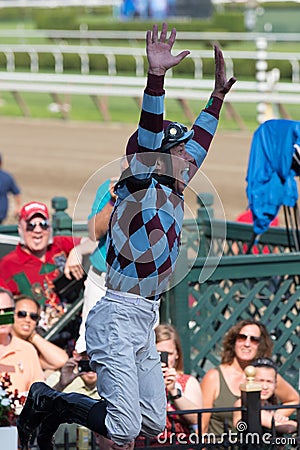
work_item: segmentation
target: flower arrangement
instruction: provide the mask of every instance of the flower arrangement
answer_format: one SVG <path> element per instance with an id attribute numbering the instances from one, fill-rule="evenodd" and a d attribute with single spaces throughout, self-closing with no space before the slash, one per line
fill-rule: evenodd
<path id="1" fill-rule="evenodd" d="M 16 424 L 16 419 L 19 411 L 25 402 L 26 398 L 25 396 L 19 396 L 17 389 L 13 393 L 10 389 L 11 384 L 10 376 L 6 373 L 0 377 L 0 427 L 12 426 Z"/>

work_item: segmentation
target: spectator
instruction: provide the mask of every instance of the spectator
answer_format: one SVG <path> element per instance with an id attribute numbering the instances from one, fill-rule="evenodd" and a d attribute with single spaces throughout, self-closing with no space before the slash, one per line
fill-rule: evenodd
<path id="1" fill-rule="evenodd" d="M 177 331 L 172 325 L 166 324 L 160 324 L 155 328 L 156 342 L 156 347 L 159 352 L 167 352 L 168 356 L 168 364 L 162 363 L 162 367 L 167 397 L 167 411 L 197 409 L 202 409 L 202 394 L 200 386 L 198 382 L 194 376 L 184 373 L 182 348 L 180 338 Z M 188 434 L 197 430 L 197 414 L 191 414 L 167 417 L 166 429 L 169 434 L 173 429 L 171 418 L 175 426 L 175 432 Z"/>
<path id="2" fill-rule="evenodd" d="M 46 305 L 45 309 L 47 313 L 43 313 L 45 329 L 49 328 L 64 312 L 63 299 L 59 298 L 54 289 L 54 280 L 63 272 L 70 250 L 77 244 L 81 242 L 81 238 L 74 238 L 70 236 L 52 236 L 52 229 L 49 219 L 49 213 L 46 205 L 39 202 L 30 202 L 22 207 L 19 218 L 19 225 L 18 229 L 20 237 L 20 242 L 17 246 L 16 249 L 4 256 L 0 262 L 0 273 L 7 285 L 14 295 L 18 295 L 23 294 L 35 299 L 42 305 Z M 79 263 L 72 268 L 72 272 L 78 276 L 82 277 L 84 273 Z"/>
<path id="3" fill-rule="evenodd" d="M 258 358 L 253 361 L 252 364 L 256 369 L 255 377 L 255 381 L 261 384 L 262 389 L 260 394 L 262 406 L 277 405 L 278 403 L 275 392 L 277 381 L 277 367 L 271 358 Z M 284 410 L 275 409 L 275 412 L 270 410 L 261 410 L 261 423 L 263 427 L 269 430 L 272 429 L 272 422 L 274 417 L 275 428 L 280 432 L 291 432 L 296 431 L 297 423 L 282 413 Z M 235 428 L 242 415 L 240 411 L 235 411 L 233 414 L 233 423 Z M 241 406 L 241 401 L 240 399 L 235 402 L 234 406 L 239 407 Z"/>
<path id="4" fill-rule="evenodd" d="M 20 189 L 16 183 L 12 175 L 6 171 L 2 170 L 2 156 L 0 153 L 0 224 L 6 219 L 9 205 L 8 200 L 8 194 L 10 193 L 14 196 L 15 204 L 14 216 L 17 218 L 21 207 L 21 198 Z"/>
<path id="5" fill-rule="evenodd" d="M 61 368 L 66 362 L 68 358 L 66 351 L 42 337 L 37 331 L 37 325 L 40 318 L 40 305 L 36 300 L 32 299 L 27 296 L 21 295 L 15 299 L 15 304 L 14 323 L 12 327 L 12 334 L 33 344 L 39 356 L 40 363 L 43 370 L 56 370 Z"/>
<path id="6" fill-rule="evenodd" d="M 101 449 L 114 449 L 133 450 L 135 437 L 141 432 L 152 438 L 165 429 L 166 404 L 165 388 L 158 354 L 156 350 L 153 326 L 156 321 L 160 295 L 168 288 L 179 252 L 184 206 L 183 192 L 205 158 L 218 123 L 219 112 L 226 94 L 236 79 L 226 80 L 224 59 L 221 51 L 215 45 L 215 86 L 207 106 L 196 119 L 192 131 L 178 123 L 163 121 L 164 105 L 164 80 L 167 70 L 179 64 L 190 52 L 184 50 L 174 57 L 171 52 L 176 38 L 176 31 L 174 27 L 167 38 L 167 24 L 164 23 L 159 37 L 157 24 L 146 34 L 146 50 L 149 67 L 138 130 L 129 138 L 127 149 L 130 167 L 123 172 L 115 188 L 118 197 L 110 221 L 107 242 L 107 272 L 106 279 L 107 293 L 90 312 L 86 324 L 87 351 L 91 359 L 91 367 L 97 371 L 97 385 L 99 394 L 104 400 L 96 401 L 79 394 L 61 394 L 41 383 L 35 383 L 19 418 L 18 429 L 22 447 L 26 446 L 31 433 L 41 423 L 41 431 L 44 435 L 42 450 L 46 446 L 59 423 L 72 421 L 86 426 L 101 435 Z M 46 413 L 53 419 L 52 431 L 48 425 L 49 417 L 44 421 Z M 48 433 L 43 432 L 47 424 Z"/>
<path id="7" fill-rule="evenodd" d="M 90 253 L 90 265 L 85 284 L 82 313 L 82 318 L 79 333 L 79 339 L 81 347 L 85 346 L 85 324 L 88 313 L 98 300 L 104 296 L 106 291 L 105 283 L 106 267 L 106 238 L 109 220 L 116 197 L 113 191 L 113 187 L 116 180 L 108 179 L 98 188 L 88 220 L 89 240 L 79 244 L 72 249 L 68 258 L 68 265 L 66 265 L 64 273 L 66 277 L 70 278 L 73 265 L 82 264 L 83 255 Z"/>
<path id="8" fill-rule="evenodd" d="M 114 191 L 114 185 L 118 179 L 112 178 L 105 181 L 98 189 L 88 219 L 89 240 L 73 248 L 70 253 L 68 259 L 68 263 L 65 268 L 65 275 L 70 279 L 70 271 L 74 264 L 82 263 L 83 254 L 91 253 L 90 258 L 90 265 L 85 284 L 82 313 L 82 319 L 79 331 L 78 345 L 82 348 L 85 347 L 85 324 L 88 313 L 96 303 L 100 299 L 105 295 L 106 289 L 105 285 L 106 267 L 106 242 L 109 220 L 117 197 Z M 128 167 L 126 156 L 121 159 L 121 171 Z"/>
<path id="9" fill-rule="evenodd" d="M 256 358 L 266 357 L 270 358 L 272 353 L 273 344 L 265 326 L 261 323 L 251 319 L 245 319 L 229 329 L 223 341 L 223 347 L 221 365 L 208 371 L 203 378 L 201 385 L 203 396 L 203 408 L 232 407 L 236 401 L 240 396 L 239 385 L 245 381 L 245 376 L 244 369 L 248 365 Z M 203 426 L 202 433 L 210 432 L 220 436 L 224 431 L 224 424 L 227 424 L 229 429 L 233 429 L 232 416 L 232 412 L 203 413 L 202 424 Z M 299 395 L 292 386 L 278 374 L 276 389 L 276 394 L 282 404 L 287 405 L 293 405 L 299 403 Z M 287 416 L 291 414 L 291 409 L 284 409 L 283 414 Z"/>
<path id="10" fill-rule="evenodd" d="M 12 330 L 13 314 L 10 323 L 2 324 L 0 326 L 0 372 L 3 375 L 8 374 L 12 383 L 11 388 L 13 390 L 17 389 L 20 394 L 28 391 L 32 383 L 43 380 L 44 378 L 43 372 L 39 360 L 38 355 L 33 345 L 13 335 Z M 13 297 L 10 291 L 0 288 L 0 315 L 11 312 L 13 313 L 15 306 Z"/>
<path id="11" fill-rule="evenodd" d="M 183 356 L 181 341 L 177 331 L 172 325 L 166 324 L 159 324 L 155 329 L 156 343 L 156 347 L 161 356 L 161 361 L 167 400 L 167 411 L 198 409 L 202 409 L 202 394 L 200 386 L 197 380 L 194 376 L 184 373 Z M 179 433 L 186 438 L 192 432 L 197 432 L 197 425 L 198 419 L 197 414 L 187 414 L 185 415 L 175 415 L 167 416 L 166 421 L 166 427 L 163 433 L 158 436 L 158 443 L 169 445 L 174 444 L 173 440 L 172 433 Z M 136 447 L 143 447 L 144 438 L 141 435 L 136 441 Z M 157 438 L 153 443 L 157 443 Z"/>

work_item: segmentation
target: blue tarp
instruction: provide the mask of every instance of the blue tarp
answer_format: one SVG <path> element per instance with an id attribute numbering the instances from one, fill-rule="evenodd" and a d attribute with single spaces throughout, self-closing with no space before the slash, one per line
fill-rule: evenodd
<path id="1" fill-rule="evenodd" d="M 247 183 L 246 191 L 248 199 L 248 205 L 253 214 L 254 234 L 263 234 L 268 228 L 270 223 L 277 215 L 282 205 L 294 207 L 298 198 L 298 191 L 295 178 L 296 172 L 291 169 L 295 144 L 300 145 L 300 122 L 283 119 L 273 119 L 265 122 L 257 128 L 253 136 L 250 152 L 247 175 L 246 179 Z"/>

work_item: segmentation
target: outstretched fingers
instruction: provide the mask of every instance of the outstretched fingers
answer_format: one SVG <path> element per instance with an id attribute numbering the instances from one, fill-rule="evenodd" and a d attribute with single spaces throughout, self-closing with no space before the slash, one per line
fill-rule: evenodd
<path id="1" fill-rule="evenodd" d="M 160 40 L 161 42 L 165 42 L 167 37 L 167 33 L 168 27 L 167 23 L 164 22 L 162 25 L 162 30 L 160 36 Z M 176 29 L 175 31 L 175 36 L 176 34 Z M 175 37 L 174 40 L 175 42 Z"/>
<path id="2" fill-rule="evenodd" d="M 169 38 L 169 43 L 170 47 L 173 47 L 174 43 L 176 39 L 176 36 L 177 32 L 175 28 L 172 28 Z"/>
<path id="3" fill-rule="evenodd" d="M 180 52 L 177 56 L 172 55 L 172 48 L 176 38 L 176 28 L 172 29 L 169 37 L 167 36 L 168 32 L 168 25 L 164 21 L 160 34 L 159 34 L 157 24 L 153 25 L 152 31 L 148 30 L 146 34 L 146 41 L 147 43 L 146 50 L 149 67 L 148 72 L 157 76 L 165 75 L 166 71 L 180 63 L 190 52 L 186 50 Z"/>
<path id="4" fill-rule="evenodd" d="M 180 63 L 184 58 L 190 54 L 190 51 L 186 50 L 178 54 L 179 55 L 174 56 L 175 62 L 176 60 L 176 65 Z"/>
<path id="5" fill-rule="evenodd" d="M 229 91 L 233 85 L 237 80 L 235 77 L 231 77 L 225 84 L 224 89 L 227 91 L 225 92 L 229 92 Z"/>
<path id="6" fill-rule="evenodd" d="M 224 95 L 229 92 L 229 91 L 233 85 L 236 81 L 236 77 L 231 77 L 228 81 L 226 78 L 225 64 L 223 54 L 219 47 L 216 45 L 214 46 L 215 62 L 215 88 L 214 92 L 217 93 Z"/>

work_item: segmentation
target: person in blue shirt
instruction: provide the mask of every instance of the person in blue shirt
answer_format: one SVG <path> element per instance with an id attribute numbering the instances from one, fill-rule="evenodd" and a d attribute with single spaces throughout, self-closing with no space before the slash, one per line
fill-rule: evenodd
<path id="1" fill-rule="evenodd" d="M 178 65 L 190 52 L 186 50 L 174 56 L 171 52 L 176 38 L 176 28 L 167 36 L 167 24 L 163 23 L 160 35 L 156 24 L 146 34 L 146 50 L 149 67 L 138 129 L 128 140 L 126 153 L 129 166 L 122 174 L 115 187 L 117 198 L 110 218 L 107 239 L 107 251 L 106 294 L 89 313 L 86 324 L 86 344 L 91 366 L 97 373 L 97 389 L 102 400 L 93 400 L 83 395 L 58 393 L 43 383 L 33 383 L 17 423 L 22 449 L 28 448 L 28 441 L 33 430 L 41 424 L 37 440 L 41 450 L 50 450 L 51 437 L 61 422 L 74 422 L 83 425 L 100 435 L 102 450 L 133 450 L 135 438 L 140 434 L 153 438 L 164 430 L 166 421 L 166 397 L 160 359 L 156 346 L 153 327 L 157 320 L 160 295 L 166 291 L 179 253 L 184 203 L 183 191 L 204 160 L 217 127 L 220 112 L 225 96 L 235 82 L 235 78 L 226 80 L 224 59 L 221 50 L 215 45 L 215 87 L 206 106 L 197 117 L 191 130 L 177 122 L 164 121 L 164 81 L 167 70 Z"/>
<path id="2" fill-rule="evenodd" d="M 97 243 L 97 246 L 89 258 L 90 264 L 84 291 L 82 314 L 82 319 L 79 331 L 79 336 L 75 346 L 85 347 L 85 324 L 88 313 L 96 303 L 100 299 L 105 295 L 106 290 L 105 286 L 106 264 L 106 240 L 109 220 L 115 200 L 115 195 L 113 191 L 114 180 L 108 179 L 98 188 L 92 207 L 91 212 L 88 217 L 88 222 L 89 236 L 92 241 Z"/>
<path id="3" fill-rule="evenodd" d="M 9 172 L 2 170 L 2 156 L 0 153 L 0 224 L 6 219 L 8 212 L 9 205 L 8 198 L 8 194 L 12 194 L 14 196 L 15 204 L 15 208 L 14 215 L 17 220 L 18 216 L 21 206 L 21 192 L 13 176 Z"/>
<path id="4" fill-rule="evenodd" d="M 78 245 L 70 252 L 64 271 L 65 275 L 70 279 L 72 274 L 76 279 L 80 279 L 82 274 L 78 269 L 78 261 L 81 265 L 83 260 L 83 255 L 90 254 L 89 257 L 90 264 L 85 283 L 81 321 L 79 332 L 79 336 L 76 342 L 76 347 L 86 348 L 85 339 L 85 323 L 89 312 L 97 302 L 100 299 L 105 295 L 106 291 L 105 281 L 106 273 L 106 243 L 109 220 L 111 214 L 117 197 L 114 192 L 114 188 L 117 178 L 110 178 L 101 184 L 97 190 L 88 219 L 88 226 L 89 238 Z M 120 163 L 121 171 L 128 167 L 126 157 L 123 157 Z"/>

